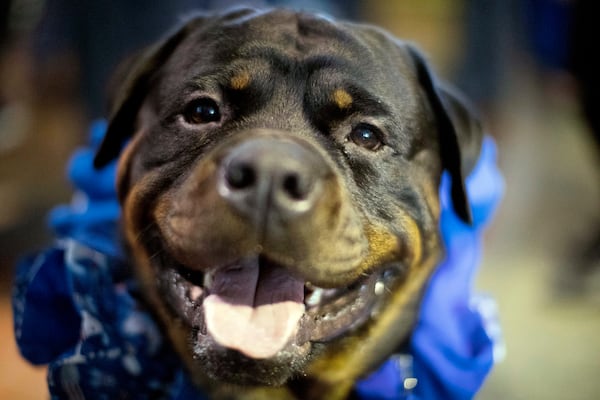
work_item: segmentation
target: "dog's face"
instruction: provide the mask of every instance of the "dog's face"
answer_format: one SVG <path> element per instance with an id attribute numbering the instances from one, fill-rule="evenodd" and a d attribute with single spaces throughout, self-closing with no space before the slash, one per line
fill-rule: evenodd
<path id="1" fill-rule="evenodd" d="M 124 140 L 131 138 L 119 161 L 119 192 L 123 207 L 124 233 L 146 296 L 195 380 L 208 387 L 219 381 L 244 385 L 282 385 L 304 378 L 345 393 L 354 380 L 382 362 L 405 339 L 414 322 L 421 292 L 440 255 L 438 186 L 443 169 L 452 174 L 454 207 L 465 220 L 469 218 L 461 176 L 477 156 L 481 134 L 477 124 L 457 98 L 438 86 L 415 49 L 375 29 L 287 11 L 259 12 L 241 9 L 215 18 L 196 18 L 141 57 L 124 84 L 104 143 L 95 160 L 99 167 L 117 155 Z"/>

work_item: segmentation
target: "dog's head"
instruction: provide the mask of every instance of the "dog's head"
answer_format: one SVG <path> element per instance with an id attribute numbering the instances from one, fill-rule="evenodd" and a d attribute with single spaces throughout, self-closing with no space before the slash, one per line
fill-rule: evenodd
<path id="1" fill-rule="evenodd" d="M 124 233 L 146 296 L 192 375 L 203 385 L 220 380 L 245 385 L 279 385 L 302 378 L 333 385 L 350 382 L 382 362 L 405 339 L 414 322 L 421 292 L 440 255 L 438 187 L 443 170 L 451 174 L 453 206 L 464 221 L 471 219 L 462 179 L 477 158 L 481 137 L 480 126 L 457 96 L 438 83 L 415 48 L 376 29 L 288 11 L 238 10 L 216 17 L 197 17 L 139 57 L 118 94 L 108 132 L 95 161 L 98 168 L 117 157 L 123 144 L 128 141 L 119 161 L 118 187 L 123 209 Z"/>

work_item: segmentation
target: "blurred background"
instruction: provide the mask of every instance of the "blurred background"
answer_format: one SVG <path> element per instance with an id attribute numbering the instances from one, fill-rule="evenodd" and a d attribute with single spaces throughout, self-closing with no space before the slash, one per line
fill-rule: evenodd
<path id="1" fill-rule="evenodd" d="M 482 111 L 490 133 L 496 138 L 499 148 L 499 161 L 507 183 L 505 198 L 485 239 L 485 253 L 477 284 L 478 290 L 497 298 L 506 348 L 505 359 L 494 368 L 477 399 L 572 399 L 591 400 L 600 398 L 600 183 L 598 49 L 592 42 L 600 37 L 594 0 L 472 0 L 324 1 L 300 1 L 302 8 L 316 9 L 340 17 L 374 23 L 419 44 L 440 74 L 464 90 Z M 15 260 L 23 253 L 44 247 L 52 240 L 44 218 L 51 206 L 69 201 L 71 190 L 64 173 L 71 152 L 86 139 L 86 127 L 92 119 L 105 115 L 104 96 L 110 72 L 123 56 L 157 38 L 191 8 L 213 9 L 239 3 L 234 1 L 179 0 L 153 3 L 140 0 L 0 0 L 0 399 L 46 398 L 45 371 L 23 362 L 14 343 L 10 305 L 10 287 Z M 290 0 L 279 5 L 294 6 Z"/>

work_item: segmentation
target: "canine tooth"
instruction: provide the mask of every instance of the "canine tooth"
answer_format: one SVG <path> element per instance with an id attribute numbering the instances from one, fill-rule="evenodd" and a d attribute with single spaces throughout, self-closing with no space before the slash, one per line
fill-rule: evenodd
<path id="1" fill-rule="evenodd" d="M 189 295 L 192 301 L 196 301 L 201 297 L 203 293 L 203 289 L 201 287 L 197 286 L 194 286 L 190 289 L 189 294 Z"/>
<path id="2" fill-rule="evenodd" d="M 317 288 L 310 294 L 306 300 L 306 304 L 309 306 L 314 306 L 318 305 L 321 301 L 323 293 L 323 289 Z"/>
<path id="3" fill-rule="evenodd" d="M 374 290 L 375 295 L 379 296 L 383 294 L 385 289 L 385 285 L 382 281 L 378 281 L 375 283 Z"/>

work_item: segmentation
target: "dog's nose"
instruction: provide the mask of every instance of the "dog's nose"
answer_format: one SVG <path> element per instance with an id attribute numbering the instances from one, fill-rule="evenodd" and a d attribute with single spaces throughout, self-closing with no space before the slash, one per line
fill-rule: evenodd
<path id="1" fill-rule="evenodd" d="M 282 218 L 288 218 L 300 215 L 312 209 L 322 190 L 322 178 L 326 169 L 321 157 L 304 145 L 291 140 L 267 137 L 250 139 L 238 145 L 222 160 L 219 193 L 238 211 L 253 219 L 263 219 L 274 214 Z"/>

